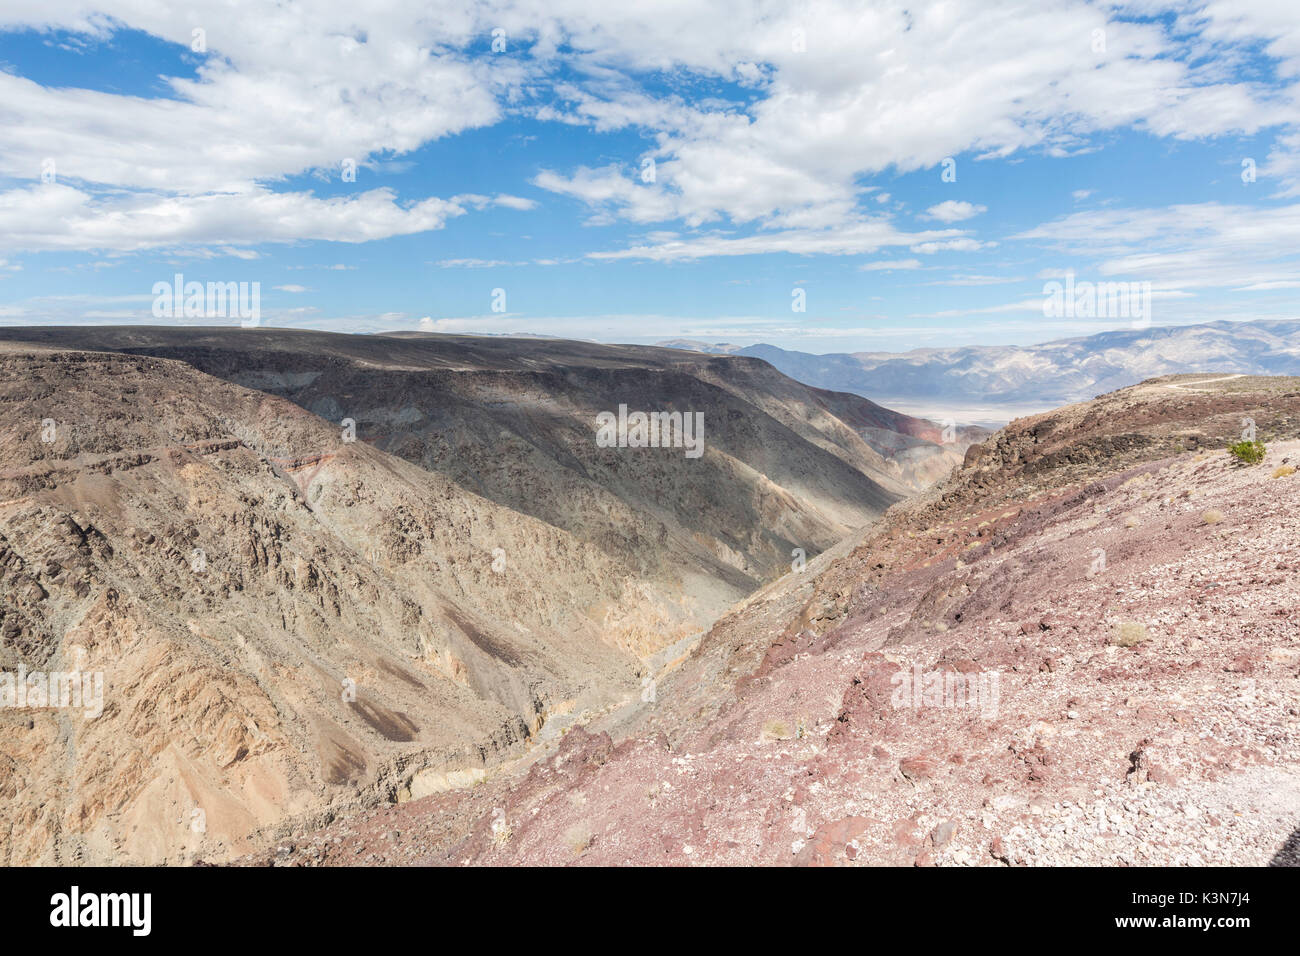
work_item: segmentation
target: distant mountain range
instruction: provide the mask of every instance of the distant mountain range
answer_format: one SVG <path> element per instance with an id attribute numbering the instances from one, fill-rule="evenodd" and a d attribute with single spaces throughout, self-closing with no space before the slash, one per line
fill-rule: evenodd
<path id="1" fill-rule="evenodd" d="M 746 347 L 681 339 L 660 342 L 660 346 L 762 358 L 792 378 L 817 387 L 851 392 L 906 412 L 942 419 L 947 408 L 957 421 L 988 423 L 1083 400 L 1160 375 L 1217 371 L 1258 375 L 1300 375 L 1300 320 L 1289 321 L 1219 322 L 1198 325 L 1112 331 L 1029 346 L 980 346 L 914 350 L 902 353 L 872 352 L 817 354 L 785 350 L 765 343 Z"/>

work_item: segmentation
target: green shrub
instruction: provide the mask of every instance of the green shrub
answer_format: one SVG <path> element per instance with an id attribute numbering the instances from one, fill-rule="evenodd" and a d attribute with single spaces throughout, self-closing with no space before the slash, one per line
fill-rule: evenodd
<path id="1" fill-rule="evenodd" d="M 1227 446 L 1229 453 L 1245 464 L 1256 464 L 1264 460 L 1266 448 L 1263 442 L 1256 440 L 1243 440 Z"/>

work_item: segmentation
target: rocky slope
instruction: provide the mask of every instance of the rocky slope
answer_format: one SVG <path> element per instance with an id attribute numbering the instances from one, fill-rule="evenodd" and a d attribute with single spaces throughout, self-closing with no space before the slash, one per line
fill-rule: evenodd
<path id="1" fill-rule="evenodd" d="M 717 623 L 694 652 L 659 676 L 653 690 L 542 746 L 476 788 L 395 807 L 378 806 L 325 828 L 288 831 L 247 862 L 285 864 L 387 863 L 500 864 L 742 863 L 838 865 L 1295 864 L 1300 812 L 1300 599 L 1300 380 L 1202 376 L 1158 379 L 1089 402 L 1017 421 L 967 454 L 965 466 L 939 487 L 897 506 L 859 538 L 758 592 Z M 1242 466 L 1223 449 L 1241 433 L 1243 418 L 1252 418 L 1269 451 L 1261 465 Z"/>
<path id="2" fill-rule="evenodd" d="M 831 410 L 831 400 L 750 359 L 691 361 L 567 343 L 518 343 L 236 331 L 7 329 L 0 352 L 0 670 L 102 674 L 103 713 L 92 718 L 73 708 L 0 706 L 0 844 L 5 862 L 152 862 L 223 858 L 247 848 L 250 835 L 290 820 L 317 822 L 358 803 L 404 801 L 475 780 L 584 713 L 605 711 L 638 694 L 643 676 L 736 600 L 788 569 L 794 547 L 816 556 L 907 492 L 878 454 Z M 677 449 L 596 448 L 593 414 L 618 405 L 704 411 L 704 454 L 689 460 Z"/>
<path id="3" fill-rule="evenodd" d="M 833 509 L 844 496 L 834 484 L 872 479 L 891 495 L 909 494 L 932 483 L 959 463 L 966 446 L 988 434 L 981 429 L 957 428 L 945 434 L 941 425 L 893 411 L 853 394 L 810 388 L 757 359 L 710 357 L 695 353 L 641 346 L 613 346 L 553 339 L 458 336 L 411 333 L 360 336 L 267 329 L 185 329 L 131 326 L 121 327 L 0 329 L 0 338 L 176 358 L 210 374 L 288 398 L 333 421 L 352 416 L 362 437 L 423 465 L 443 471 L 512 506 L 564 508 L 569 489 L 538 497 L 543 487 L 585 477 L 574 459 L 573 434 L 578 434 L 577 452 L 588 448 L 591 415 L 626 404 L 633 410 L 710 409 L 706 440 L 747 464 L 761 453 L 765 472 L 774 481 L 796 473 L 807 441 L 841 460 L 853 474 L 836 461 L 810 470 L 834 492 L 826 497 Z M 681 459 L 650 460 L 610 489 L 627 503 L 658 492 L 645 466 L 682 465 Z M 535 447 L 498 447 L 502 431 L 525 431 Z M 764 415 L 741 432 L 729 426 L 757 409 Z M 529 475 L 525 492 L 502 472 Z M 595 474 L 585 487 L 610 487 L 605 474 Z M 600 461 L 582 460 L 582 467 L 606 471 Z M 681 482 L 685 471 L 659 477 Z M 620 489 L 629 478 L 641 486 Z M 861 513 L 854 512 L 848 523 L 860 523 Z"/>

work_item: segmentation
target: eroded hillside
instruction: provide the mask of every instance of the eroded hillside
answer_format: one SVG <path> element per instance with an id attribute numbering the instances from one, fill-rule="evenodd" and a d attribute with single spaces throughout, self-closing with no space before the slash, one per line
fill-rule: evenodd
<path id="1" fill-rule="evenodd" d="M 315 865 L 354 861 L 414 863 L 917 864 L 1295 864 L 1300 811 L 1300 554 L 1300 380 L 1203 376 L 1160 379 L 1013 424 L 967 454 L 966 467 L 930 492 L 896 507 L 858 540 L 755 594 L 716 624 L 697 651 L 659 679 L 652 700 L 608 715 L 479 787 L 339 821 L 327 829 L 286 833 L 257 860 Z M 1224 451 L 1246 426 L 1251 419 L 1269 450 L 1262 465 L 1244 466 Z"/>
<path id="2" fill-rule="evenodd" d="M 360 804 L 410 800 L 473 781 L 578 715 L 608 711 L 638 697 L 644 677 L 734 601 L 788 569 L 794 547 L 816 556 L 905 493 L 874 450 L 816 396 L 753 361 L 686 366 L 607 355 L 511 355 L 508 343 L 488 343 L 472 362 L 422 342 L 339 336 L 253 340 L 243 334 L 100 330 L 99 351 L 62 347 L 63 334 L 9 330 L 0 358 L 0 398 L 6 411 L 0 467 L 0 653 L 4 671 L 102 674 L 102 714 L 37 706 L 0 708 L 0 829 L 6 863 L 218 860 L 247 847 L 249 836 L 292 819 L 310 824 Z M 693 461 L 676 449 L 599 448 L 593 440 L 593 410 L 620 405 L 703 411 L 705 450 Z"/>
<path id="3" fill-rule="evenodd" d="M 758 360 L 576 342 L 419 335 L 355 336 L 273 330 L 132 328 L 0 330 L 0 338 L 119 351 L 176 359 L 223 380 L 284 397 L 331 422 L 354 421 L 357 439 L 453 480 L 457 485 L 590 542 L 632 577 L 677 595 L 659 614 L 641 618 L 625 605 L 607 607 L 607 628 L 629 649 L 645 655 L 695 632 L 753 589 L 789 569 L 795 548 L 812 557 L 874 519 L 889 505 L 952 470 L 972 437 L 964 433 L 945 446 L 934 424 L 888 411 L 859 397 L 808 389 Z M 601 448 L 592 440 L 595 415 L 620 409 L 704 414 L 703 455 L 692 459 L 679 450 Z"/>

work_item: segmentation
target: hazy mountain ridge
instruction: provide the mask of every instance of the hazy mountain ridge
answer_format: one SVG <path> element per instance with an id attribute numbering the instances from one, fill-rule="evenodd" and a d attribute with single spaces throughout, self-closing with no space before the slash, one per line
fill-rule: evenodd
<path id="1" fill-rule="evenodd" d="M 1086 399 L 1161 375 L 1212 372 L 1270 375 L 1300 375 L 1300 322 L 1294 321 L 1218 322 L 1199 325 L 1116 330 L 1029 346 L 978 346 L 918 349 L 902 353 L 864 352 L 816 355 L 763 344 L 741 347 L 673 339 L 673 346 L 721 354 L 749 355 L 761 358 L 795 379 L 820 387 L 851 392 L 883 402 L 907 400 L 936 405 L 949 401 L 959 422 L 962 404 L 1052 407 Z"/>

